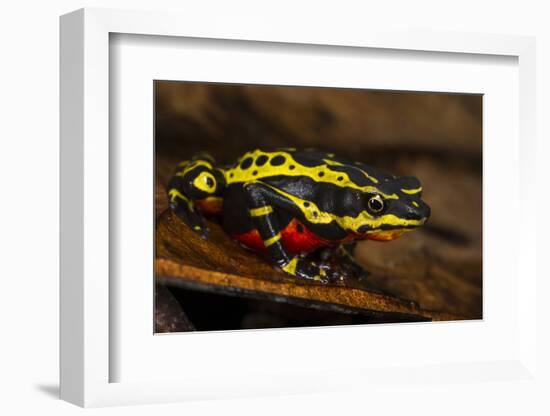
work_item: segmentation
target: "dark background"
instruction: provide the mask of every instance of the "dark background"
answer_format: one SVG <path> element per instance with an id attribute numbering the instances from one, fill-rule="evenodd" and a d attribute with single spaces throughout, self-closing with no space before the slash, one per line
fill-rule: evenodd
<path id="1" fill-rule="evenodd" d="M 298 87 L 242 85 L 156 81 L 155 86 L 156 189 L 162 194 L 176 164 L 200 152 L 209 152 L 220 164 L 231 163 L 244 152 L 254 148 L 297 147 L 315 147 L 372 165 L 397 175 L 414 175 L 423 183 L 423 197 L 432 209 L 432 216 L 424 227 L 389 243 L 366 241 L 359 244 L 355 254 L 361 263 L 372 275 L 370 282 L 373 286 L 398 297 L 415 301 L 424 309 L 450 313 L 469 318 L 482 318 L 482 95 Z M 244 306 L 222 297 L 203 300 L 203 293 L 169 288 L 181 305 L 194 305 L 186 311 L 198 321 L 204 320 L 200 305 L 224 305 L 232 311 Z M 281 325 L 267 322 L 262 326 L 301 326 L 280 317 L 285 314 L 276 303 L 270 308 L 267 301 L 261 305 L 245 306 L 243 310 L 274 309 L 267 313 Z M 235 327 L 263 327 L 250 324 L 252 320 L 243 311 L 228 325 L 200 325 L 205 329 L 225 329 Z M 167 207 L 157 199 L 157 214 Z M 313 316 L 304 326 L 326 318 Z"/>

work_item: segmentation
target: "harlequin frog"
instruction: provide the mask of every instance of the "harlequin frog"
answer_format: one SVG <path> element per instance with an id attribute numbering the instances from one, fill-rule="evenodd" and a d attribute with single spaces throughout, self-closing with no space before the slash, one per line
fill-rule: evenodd
<path id="1" fill-rule="evenodd" d="M 326 247 L 342 246 L 363 239 L 389 241 L 424 224 L 430 215 L 430 208 L 421 198 L 422 188 L 419 180 L 412 176 L 396 177 L 359 162 L 352 162 L 318 150 L 279 149 L 275 151 L 256 150 L 245 153 L 233 166 L 217 167 L 211 157 L 202 155 L 180 163 L 167 189 L 171 208 L 188 226 L 206 238 L 208 231 L 204 217 L 218 216 L 226 233 L 246 247 L 266 254 L 276 267 L 291 275 L 324 283 L 329 282 L 331 274 L 326 264 L 311 261 L 305 254 Z"/>

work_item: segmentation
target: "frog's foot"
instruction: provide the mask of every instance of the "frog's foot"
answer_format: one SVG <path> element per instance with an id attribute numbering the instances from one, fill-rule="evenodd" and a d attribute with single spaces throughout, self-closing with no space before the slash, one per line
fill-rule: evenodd
<path id="1" fill-rule="evenodd" d="M 341 246 L 325 248 L 319 251 L 318 255 L 321 262 L 326 265 L 331 270 L 335 280 L 341 282 L 348 280 L 364 281 L 368 277 L 369 273 L 355 259 L 352 254 L 353 249 L 355 245 L 351 246 Z"/>
<path id="2" fill-rule="evenodd" d="M 189 227 L 203 238 L 207 238 L 209 230 L 206 224 L 203 216 L 196 212 L 194 205 L 192 203 L 180 202 L 175 204 L 171 203 L 170 205 L 175 214 Z"/>
<path id="3" fill-rule="evenodd" d="M 336 267 L 326 262 L 322 262 L 312 261 L 309 257 L 296 256 L 285 264 L 279 266 L 283 271 L 301 280 L 323 284 L 338 284 L 343 282 L 351 277 L 345 270 Z"/>

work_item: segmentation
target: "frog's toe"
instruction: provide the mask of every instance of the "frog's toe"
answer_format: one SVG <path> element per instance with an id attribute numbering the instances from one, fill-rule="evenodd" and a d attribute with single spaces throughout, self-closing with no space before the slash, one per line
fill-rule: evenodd
<path id="1" fill-rule="evenodd" d="M 335 267 L 328 263 L 322 262 L 319 267 L 323 272 L 324 276 L 324 280 L 328 283 L 335 283 L 342 282 L 347 279 L 348 275 L 347 277 L 345 273 L 343 273 L 341 269 Z"/>
<path id="2" fill-rule="evenodd" d="M 178 218 L 179 218 L 189 227 L 203 238 L 207 238 L 209 230 L 207 226 L 203 217 L 192 209 L 190 209 L 187 207 L 183 208 L 180 206 L 173 208 Z"/>
<path id="3" fill-rule="evenodd" d="M 301 259 L 297 262 L 296 272 L 296 276 L 306 280 L 313 281 L 325 284 L 329 282 L 329 276 L 326 269 L 317 263 Z"/>
<path id="4" fill-rule="evenodd" d="M 341 268 L 342 272 L 345 276 L 345 278 L 350 279 L 362 280 L 363 281 L 369 276 L 369 272 L 359 265 L 354 263 L 348 262 L 350 263 L 344 263 Z"/>
<path id="5" fill-rule="evenodd" d="M 206 240 L 209 234 L 209 228 L 205 226 L 203 226 L 195 225 L 194 227 L 193 225 L 193 230 L 202 238 Z"/>
<path id="6" fill-rule="evenodd" d="M 194 214 L 190 219 L 189 223 L 188 224 L 196 233 L 200 235 L 201 238 L 207 238 L 207 237 L 209 233 L 209 229 L 206 224 L 204 220 L 200 215 Z"/>

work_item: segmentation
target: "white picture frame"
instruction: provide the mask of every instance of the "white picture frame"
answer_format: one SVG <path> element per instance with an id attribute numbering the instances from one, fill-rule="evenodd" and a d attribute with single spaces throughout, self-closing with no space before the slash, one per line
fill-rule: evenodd
<path id="1" fill-rule="evenodd" d="M 61 379 L 61 398 L 81 406 L 99 406 L 188 400 L 196 398 L 232 397 L 272 394 L 328 391 L 354 388 L 382 381 L 387 383 L 398 378 L 406 383 L 460 380 L 478 382 L 485 379 L 523 380 L 536 378 L 536 322 L 535 217 L 522 214 L 518 227 L 524 230 L 513 243 L 517 269 L 509 272 L 522 271 L 522 279 L 517 281 L 516 306 L 510 316 L 522 325 L 513 326 L 514 348 L 504 349 L 491 360 L 484 356 L 457 363 L 451 362 L 443 355 L 439 361 L 392 361 L 393 365 L 348 367 L 333 363 L 317 372 L 312 368 L 301 368 L 296 371 L 266 372 L 253 380 L 227 372 L 233 369 L 227 366 L 216 383 L 211 378 L 215 371 L 171 380 L 151 377 L 146 380 L 118 379 L 114 383 L 112 368 L 122 358 L 112 344 L 114 338 L 124 336 L 113 330 L 112 320 L 118 308 L 114 294 L 118 290 L 110 279 L 114 264 L 110 250 L 110 227 L 114 227 L 110 194 L 112 174 L 117 171 L 110 147 L 110 61 L 110 36 L 117 34 L 277 43 L 282 50 L 290 44 L 309 45 L 329 45 L 333 48 L 360 48 L 432 52 L 443 55 L 466 54 L 475 60 L 477 55 L 496 55 L 516 58 L 519 71 L 519 119 L 518 209 L 524 211 L 533 200 L 535 86 L 535 43 L 533 38 L 503 35 L 386 31 L 374 28 L 357 32 L 335 32 L 313 25 L 307 33 L 296 27 L 280 27 L 255 21 L 238 28 L 223 19 L 217 19 L 206 27 L 192 17 L 176 14 L 98 9 L 83 9 L 61 17 Z M 232 333 L 232 341 L 225 335 L 224 342 L 245 343 L 262 342 L 268 345 L 278 338 L 300 336 L 301 330 L 263 331 L 255 340 L 245 333 Z M 380 326 L 376 335 L 381 350 L 388 349 L 395 328 Z M 306 333 L 308 338 L 318 337 L 319 342 L 326 342 L 325 337 L 343 336 L 327 330 Z M 216 344 L 221 334 L 208 334 L 208 342 Z M 472 334 L 485 331 L 482 325 L 468 327 Z M 411 326 L 402 326 L 400 331 L 425 331 Z M 364 328 L 356 327 L 349 336 L 360 336 Z M 168 345 L 166 349 L 168 358 L 176 353 Z"/>

